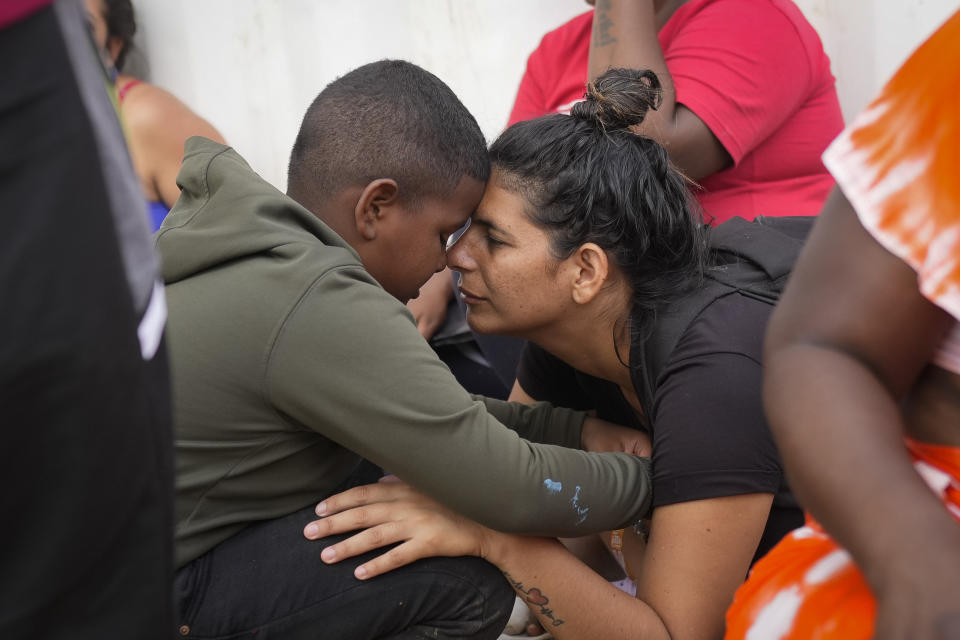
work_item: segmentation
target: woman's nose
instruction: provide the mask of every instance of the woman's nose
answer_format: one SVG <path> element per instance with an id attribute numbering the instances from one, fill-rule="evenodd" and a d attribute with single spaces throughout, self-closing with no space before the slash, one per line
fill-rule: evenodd
<path id="1" fill-rule="evenodd" d="M 470 247 L 472 246 L 473 228 L 468 228 L 447 251 L 447 264 L 451 269 L 462 272 L 471 270 L 475 268 L 476 264 L 471 255 Z"/>

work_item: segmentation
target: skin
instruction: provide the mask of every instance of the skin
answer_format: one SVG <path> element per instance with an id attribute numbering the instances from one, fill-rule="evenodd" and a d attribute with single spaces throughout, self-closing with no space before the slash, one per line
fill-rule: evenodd
<path id="1" fill-rule="evenodd" d="M 638 578 L 638 599 L 629 598 L 573 556 L 558 541 L 503 534 L 464 520 L 400 483 L 383 483 L 351 490 L 322 502 L 317 511 L 325 517 L 306 526 L 305 535 L 311 539 L 368 526 L 367 530 L 322 552 L 325 561 L 333 562 L 395 541 L 405 543 L 359 568 L 357 577 L 367 578 L 428 555 L 479 555 L 500 567 L 517 592 L 531 602 L 539 620 L 557 639 L 582 637 L 704 639 L 722 636 L 724 613 L 745 576 L 760 539 L 772 501 L 771 494 L 753 494 L 680 503 L 654 509 L 647 548 L 628 529 L 625 553 L 628 566 Z M 629 341 L 623 326 L 631 294 L 618 270 L 600 247 L 587 242 L 562 261 L 552 254 L 547 235 L 526 218 L 523 198 L 501 187 L 496 169 L 469 228 L 448 254 L 451 267 L 462 272 L 462 288 L 471 324 L 477 330 L 497 330 L 532 339 L 579 369 L 629 388 L 629 371 L 618 360 L 611 336 L 618 332 L 622 353 L 628 353 Z"/>
<path id="2" fill-rule="evenodd" d="M 540 337 L 554 335 L 563 328 L 559 318 L 568 313 L 576 313 L 575 303 L 569 291 L 569 284 L 580 277 L 578 259 L 559 261 L 551 254 L 547 236 L 523 216 L 512 215 L 522 209 L 524 202 L 520 196 L 500 186 L 499 172 L 495 168 L 490 185 L 471 220 L 470 226 L 448 252 L 451 268 L 461 273 L 460 292 L 467 306 L 467 318 L 473 329 L 481 333 L 507 333 L 511 335 Z"/>
<path id="3" fill-rule="evenodd" d="M 765 405 L 793 487 L 803 504 L 855 558 L 878 599 L 877 640 L 960 638 L 960 528 L 914 470 L 903 444 L 904 434 L 926 442 L 960 447 L 960 377 L 927 363 L 954 319 L 919 293 L 916 273 L 905 263 L 883 249 L 861 225 L 849 203 L 838 189 L 829 199 L 770 323 L 766 344 Z"/>
<path id="4" fill-rule="evenodd" d="M 151 201 L 161 201 L 169 208 L 176 202 L 180 192 L 176 182 L 182 159 L 184 141 L 190 136 L 200 135 L 221 143 L 225 143 L 221 134 L 208 122 L 196 114 L 169 92 L 147 83 L 141 83 L 129 89 L 119 107 L 133 163 L 145 198 Z M 85 0 L 86 10 L 95 41 L 114 64 L 125 43 L 119 37 L 109 35 L 104 15 L 105 9 L 102 0 Z M 119 74 L 116 81 L 117 87 L 122 87 L 135 80 L 132 76 Z"/>
<path id="5" fill-rule="evenodd" d="M 347 188 L 335 197 L 317 202 L 301 202 L 329 225 L 357 251 L 365 267 L 389 293 L 404 303 L 417 296 L 420 289 L 430 277 L 444 269 L 447 263 L 446 246 L 449 236 L 465 224 L 481 200 L 485 183 L 465 175 L 451 194 L 403 197 L 395 180 L 386 178 L 374 180 L 365 185 Z"/>
<path id="6" fill-rule="evenodd" d="M 410 300 L 407 305 L 416 320 L 418 329 L 425 339 L 429 340 L 440 328 L 446 320 L 448 304 L 454 292 L 452 277 L 449 269 L 444 269 L 431 277 L 420 290 L 419 295 L 415 298 Z"/>
<path id="7" fill-rule="evenodd" d="M 665 147 L 676 166 L 691 179 L 699 180 L 732 166 L 732 159 L 706 124 L 692 111 L 677 101 L 672 78 L 668 69 L 657 36 L 660 29 L 686 0 L 597 0 L 591 38 L 588 76 L 591 81 L 610 68 L 620 67 L 651 70 L 656 73 L 663 87 L 663 103 L 659 109 L 648 113 L 643 123 L 635 128 L 638 132 L 656 140 Z"/>

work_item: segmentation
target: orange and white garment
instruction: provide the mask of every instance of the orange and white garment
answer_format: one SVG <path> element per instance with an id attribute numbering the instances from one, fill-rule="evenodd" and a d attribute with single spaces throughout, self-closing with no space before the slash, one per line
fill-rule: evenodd
<path id="1" fill-rule="evenodd" d="M 816 522 L 808 518 L 807 525 L 792 532 L 754 565 L 749 579 L 738 591 L 726 618 L 728 640 L 868 640 L 873 637 L 876 604 L 871 590 L 848 552 L 837 545 Z M 941 498 L 949 512 L 960 522 L 960 448 L 926 444 L 908 440 L 907 444 L 918 472 Z"/>
<path id="2" fill-rule="evenodd" d="M 863 113 L 833 142 L 822 159 L 856 211 L 863 225 L 883 247 L 917 270 L 920 292 L 960 321 L 960 11 L 954 15 L 910 57 Z M 955 326 L 935 356 L 934 363 L 960 375 L 960 324 Z"/>
<path id="3" fill-rule="evenodd" d="M 859 216 L 861 223 L 881 245 L 911 266 L 918 273 L 919 290 L 928 298 L 960 321 L 960 12 L 954 15 L 909 58 L 874 101 L 827 150 L 823 160 Z M 754 566 L 748 580 L 738 591 L 727 616 L 727 640 L 867 640 L 872 637 L 876 604 L 872 592 L 848 552 L 840 547 L 809 517 L 807 525 L 789 534 Z M 941 498 L 947 508 L 960 523 L 960 449 L 906 441 L 918 472 Z M 958 322 L 941 345 L 932 362 L 960 375 L 960 326 Z"/>

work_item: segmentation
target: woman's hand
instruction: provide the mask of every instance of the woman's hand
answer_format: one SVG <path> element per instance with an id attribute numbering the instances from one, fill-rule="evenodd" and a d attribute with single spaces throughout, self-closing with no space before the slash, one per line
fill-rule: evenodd
<path id="1" fill-rule="evenodd" d="M 418 297 L 407 302 L 408 307 L 416 320 L 418 329 L 425 339 L 429 340 L 442 326 L 446 319 L 448 304 L 453 294 L 453 284 L 450 269 L 444 269 L 443 271 L 436 273 L 421 287 Z"/>
<path id="2" fill-rule="evenodd" d="M 453 512 L 404 483 L 391 476 L 375 484 L 359 486 L 333 496 L 318 504 L 316 512 L 322 518 L 309 523 L 304 530 L 305 537 L 312 540 L 361 529 L 359 533 L 322 551 L 321 557 L 324 562 L 332 563 L 395 543 L 400 544 L 374 559 L 357 567 L 354 575 L 359 579 L 367 579 L 387 572 L 426 557 L 476 556 L 486 558 L 493 537 L 502 535 Z"/>
<path id="3" fill-rule="evenodd" d="M 649 436 L 644 432 L 612 423 L 593 417 L 587 417 L 583 424 L 581 435 L 581 448 L 586 451 L 597 452 L 624 452 L 640 457 L 650 457 L 652 448 Z"/>

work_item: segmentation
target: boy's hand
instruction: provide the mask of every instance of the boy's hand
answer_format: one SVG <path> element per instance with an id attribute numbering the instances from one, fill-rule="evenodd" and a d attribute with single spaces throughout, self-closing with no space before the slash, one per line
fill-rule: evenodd
<path id="1" fill-rule="evenodd" d="M 354 575 L 359 579 L 367 579 L 411 563 L 421 558 L 442 556 L 453 557 L 467 555 L 485 557 L 493 538 L 499 534 L 455 513 L 393 477 L 388 477 L 376 484 L 355 487 L 325 500 L 318 505 L 317 513 L 322 518 L 309 523 L 304 530 L 304 536 L 311 540 L 355 530 L 362 530 L 355 535 L 322 551 L 321 557 L 324 562 L 332 563 L 396 543 L 401 544 L 357 568 Z"/>

